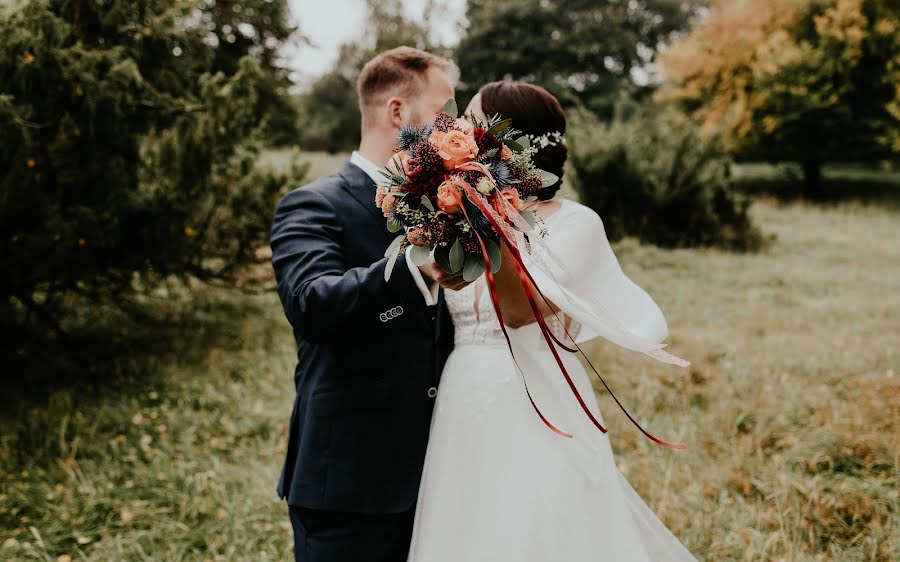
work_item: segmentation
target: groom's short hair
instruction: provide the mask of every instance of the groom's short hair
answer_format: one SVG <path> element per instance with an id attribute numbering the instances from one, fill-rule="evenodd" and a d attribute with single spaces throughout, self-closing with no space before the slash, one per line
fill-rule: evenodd
<path id="1" fill-rule="evenodd" d="M 367 109 L 383 99 L 395 96 L 409 97 L 415 95 L 425 84 L 428 71 L 433 67 L 446 71 L 452 83 L 458 79 L 458 71 L 456 65 L 449 60 L 422 50 L 403 46 L 382 52 L 366 63 L 360 73 L 357 83 L 360 110 L 365 122 Z"/>

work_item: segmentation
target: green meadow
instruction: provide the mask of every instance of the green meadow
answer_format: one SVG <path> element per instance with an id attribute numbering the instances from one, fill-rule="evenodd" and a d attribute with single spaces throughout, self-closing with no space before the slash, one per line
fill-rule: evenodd
<path id="1" fill-rule="evenodd" d="M 761 196 L 750 212 L 770 240 L 762 252 L 742 254 L 709 249 L 664 250 L 627 239 L 614 245 L 624 270 L 655 297 L 669 320 L 672 350 L 694 362 L 687 371 L 662 365 L 598 341 L 587 345 L 592 359 L 632 412 L 658 434 L 689 444 L 685 452 L 656 447 L 640 436 L 599 388 L 597 392 L 620 468 L 650 505 L 701 561 L 815 560 L 884 561 L 900 559 L 900 506 L 898 502 L 900 349 L 900 223 L 894 207 L 855 200 L 787 203 Z M 0 560 L 86 560 L 287 560 L 293 546 L 286 508 L 275 494 L 293 396 L 294 343 L 267 271 L 257 271 L 248 291 L 188 287 L 172 281 L 146 297 L 147 319 L 127 324 L 109 310 L 85 309 L 80 319 L 99 343 L 116 341 L 129 351 L 104 358 L 103 377 L 93 382 L 52 381 L 0 413 Z M 311 177 L 336 169 L 344 156 L 300 155 L 311 163 Z M 267 153 L 264 166 L 288 165 L 291 153 Z"/>

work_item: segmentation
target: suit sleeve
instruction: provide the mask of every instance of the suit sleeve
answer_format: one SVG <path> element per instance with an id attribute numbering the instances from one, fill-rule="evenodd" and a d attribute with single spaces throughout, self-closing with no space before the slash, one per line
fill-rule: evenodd
<path id="1" fill-rule="evenodd" d="M 324 196 L 312 190 L 301 188 L 284 195 L 276 208 L 270 239 L 273 266 L 279 295 L 288 320 L 304 339 L 319 343 L 358 334 L 371 334 L 382 325 L 380 314 L 397 306 L 411 306 L 417 302 L 421 308 L 422 297 L 409 272 L 403 255 L 398 259 L 389 283 L 383 278 L 388 259 L 383 258 L 366 267 L 346 268 L 342 251 L 340 222 L 332 206 Z"/>

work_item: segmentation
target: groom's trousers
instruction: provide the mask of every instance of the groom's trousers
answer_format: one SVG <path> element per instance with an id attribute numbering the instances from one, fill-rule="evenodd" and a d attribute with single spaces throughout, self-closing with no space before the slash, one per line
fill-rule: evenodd
<path id="1" fill-rule="evenodd" d="M 289 506 L 289 513 L 294 533 L 296 562 L 406 562 L 408 554 L 415 512 L 414 508 L 407 512 L 396 514 L 361 514 L 324 511 Z"/>

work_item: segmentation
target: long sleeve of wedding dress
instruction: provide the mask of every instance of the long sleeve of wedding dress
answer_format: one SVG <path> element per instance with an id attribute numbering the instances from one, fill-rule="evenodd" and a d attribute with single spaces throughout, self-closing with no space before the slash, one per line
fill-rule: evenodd
<path id="1" fill-rule="evenodd" d="M 608 241 L 602 221 L 594 211 L 586 207 L 567 203 L 558 211 L 565 213 L 564 221 L 559 218 L 551 222 L 557 227 L 549 228 L 549 235 L 539 244 L 533 245 L 533 252 L 541 258 L 539 262 L 525 253 L 523 257 L 544 295 L 562 309 L 564 313 L 578 320 L 581 325 L 576 341 L 580 343 L 608 333 L 609 329 L 604 319 L 599 316 L 598 310 L 605 310 L 630 332 L 650 343 L 661 343 L 668 335 L 667 323 L 659 307 L 645 291 L 625 275 Z M 548 250 L 556 257 L 566 271 L 557 271 L 552 279 L 546 268 L 556 263 L 548 254 Z"/>
<path id="2" fill-rule="evenodd" d="M 537 286 L 546 298 L 554 303 L 567 316 L 579 324 L 578 343 L 598 336 L 627 349 L 642 352 L 661 361 L 686 367 L 688 362 L 663 350 L 668 330 L 665 318 L 651 297 L 624 274 L 606 236 L 602 221 L 593 210 L 570 201 L 565 201 L 562 208 L 547 219 L 550 235 L 544 238 L 537 235 L 531 235 L 530 251 L 522 252 L 523 259 Z"/>

